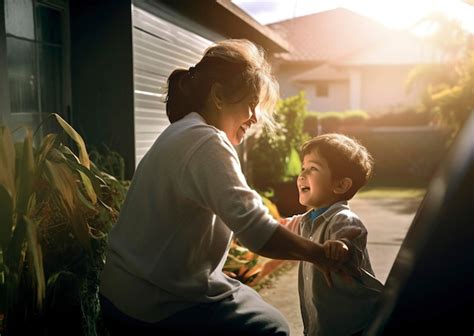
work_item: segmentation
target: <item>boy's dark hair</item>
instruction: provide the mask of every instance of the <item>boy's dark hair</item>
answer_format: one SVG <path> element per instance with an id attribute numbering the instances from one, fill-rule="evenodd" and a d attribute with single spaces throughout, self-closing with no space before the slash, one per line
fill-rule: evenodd
<path id="1" fill-rule="evenodd" d="M 342 178 L 347 177 L 352 180 L 352 186 L 342 197 L 346 200 L 350 200 L 362 186 L 366 184 L 372 173 L 373 165 L 373 160 L 367 149 L 356 140 L 341 134 L 333 133 L 318 136 L 304 143 L 301 149 L 301 153 L 302 157 L 316 151 L 320 155 L 327 161 L 331 174 L 333 178 Z"/>

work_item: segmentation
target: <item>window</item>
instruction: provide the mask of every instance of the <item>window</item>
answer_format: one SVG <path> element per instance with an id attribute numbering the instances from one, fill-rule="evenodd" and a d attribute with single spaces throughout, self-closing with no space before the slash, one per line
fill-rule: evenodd
<path id="1" fill-rule="evenodd" d="M 329 87 L 328 82 L 317 82 L 315 88 L 315 92 L 317 97 L 328 97 L 329 95 Z"/>
<path id="2" fill-rule="evenodd" d="M 58 7 L 50 6 L 34 0 L 5 0 L 5 19 L 8 75 L 10 95 L 10 103 L 12 116 L 16 114 L 38 114 L 61 113 L 63 104 L 63 40 L 62 33 L 64 10 Z"/>

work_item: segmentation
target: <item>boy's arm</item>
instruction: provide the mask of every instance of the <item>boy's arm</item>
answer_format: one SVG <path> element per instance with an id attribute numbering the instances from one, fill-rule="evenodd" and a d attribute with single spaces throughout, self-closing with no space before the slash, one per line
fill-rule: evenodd
<path id="1" fill-rule="evenodd" d="M 356 217 L 352 217 L 341 214 L 337 214 L 331 221 L 332 222 L 328 229 L 329 229 L 329 239 L 335 240 L 339 240 L 345 243 L 349 249 L 349 258 L 348 262 L 357 267 L 360 267 L 364 258 L 364 253 L 367 243 L 367 230 L 361 221 Z M 362 231 L 358 236 L 351 238 L 347 238 L 347 232 L 353 230 L 354 228 L 358 228 Z"/>
<path id="2" fill-rule="evenodd" d="M 332 286 L 331 272 L 346 272 L 343 268 L 341 261 L 345 259 L 343 255 L 341 260 L 334 260 L 326 257 L 324 250 L 322 245 L 306 239 L 293 233 L 280 224 L 264 246 L 256 252 L 261 255 L 269 258 L 276 259 L 298 260 L 310 262 L 320 269 L 324 276 L 329 287 Z M 350 239 L 360 234 L 359 229 L 345 231 L 346 236 Z"/>

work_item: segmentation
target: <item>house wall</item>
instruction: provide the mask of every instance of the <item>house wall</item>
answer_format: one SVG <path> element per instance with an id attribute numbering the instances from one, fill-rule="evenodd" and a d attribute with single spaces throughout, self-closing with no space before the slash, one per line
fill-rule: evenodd
<path id="1" fill-rule="evenodd" d="M 295 83 L 291 79 L 295 76 L 311 69 L 315 65 L 280 65 L 276 71 L 276 76 L 280 86 L 280 94 L 282 98 L 292 96 L 303 90 L 308 101 L 308 111 L 343 111 L 353 109 L 363 109 L 370 113 L 382 112 L 392 107 L 415 105 L 419 101 L 420 89 L 416 87 L 407 93 L 405 84 L 409 74 L 413 67 L 408 65 L 398 66 L 372 66 L 347 68 L 347 72 L 352 74 L 352 81 L 335 81 L 329 82 L 329 93 L 327 97 L 316 97 L 315 82 L 301 83 Z"/>
<path id="2" fill-rule="evenodd" d="M 156 139 L 167 127 L 169 123 L 164 102 L 168 77 L 174 70 L 179 68 L 186 69 L 200 61 L 206 48 L 210 46 L 213 42 L 198 34 L 171 22 L 164 12 L 165 8 L 150 6 L 142 2 L 136 2 L 133 11 L 134 88 L 135 104 L 134 120 L 135 124 L 135 164 L 137 165 Z M 186 24 L 186 28 L 193 25 Z"/>
<path id="3" fill-rule="evenodd" d="M 349 81 L 339 81 L 335 82 L 328 82 L 328 97 L 318 97 L 316 94 L 316 87 L 315 83 L 308 83 L 304 85 L 305 96 L 308 101 L 308 110 L 311 111 L 325 112 L 328 111 L 344 111 L 350 109 L 349 88 Z"/>
<path id="4" fill-rule="evenodd" d="M 308 65 L 296 65 L 282 64 L 278 64 L 278 61 L 273 61 L 272 63 L 273 71 L 278 82 L 280 86 L 280 94 L 281 98 L 285 98 L 296 95 L 300 91 L 304 89 L 304 85 L 299 85 L 292 82 L 291 78 L 304 72 L 308 70 Z"/>
<path id="5" fill-rule="evenodd" d="M 366 67 L 361 69 L 361 108 L 369 112 L 380 112 L 388 108 L 398 106 L 407 106 L 414 105 L 419 98 L 419 91 L 407 92 L 405 87 L 405 83 L 412 66 L 392 66 L 388 67 L 378 66 Z"/>
<path id="6" fill-rule="evenodd" d="M 117 151 L 124 157 L 126 164 L 126 177 L 130 178 L 133 174 L 135 165 L 134 130 L 133 69 L 131 0 L 70 0 L 71 37 L 71 78 L 73 109 L 73 124 L 85 139 L 87 144 L 101 147 L 104 143 L 111 149 Z"/>
<path id="7" fill-rule="evenodd" d="M 5 20 L 5 7 L 4 0 L 0 0 L 0 124 L 7 124 L 9 119 L 10 111 L 9 91 L 7 71 L 7 58 L 6 43 Z"/>

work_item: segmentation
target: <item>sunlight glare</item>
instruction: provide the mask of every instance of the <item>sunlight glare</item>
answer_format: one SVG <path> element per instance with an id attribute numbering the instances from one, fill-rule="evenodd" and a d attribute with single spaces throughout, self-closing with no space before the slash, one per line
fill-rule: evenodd
<path id="1" fill-rule="evenodd" d="M 474 7 L 461 0 L 334 0 L 330 1 L 300 0 L 233 0 L 234 3 L 243 8 L 256 18 L 261 24 L 267 24 L 296 17 L 329 10 L 340 7 L 343 7 L 376 20 L 381 23 L 390 28 L 397 29 L 403 29 L 410 28 L 417 23 L 423 18 L 434 12 L 440 12 L 451 18 L 455 18 L 460 21 L 465 28 L 474 34 Z M 418 34 L 425 35 L 429 33 L 429 28 L 421 26 L 415 32 Z"/>

